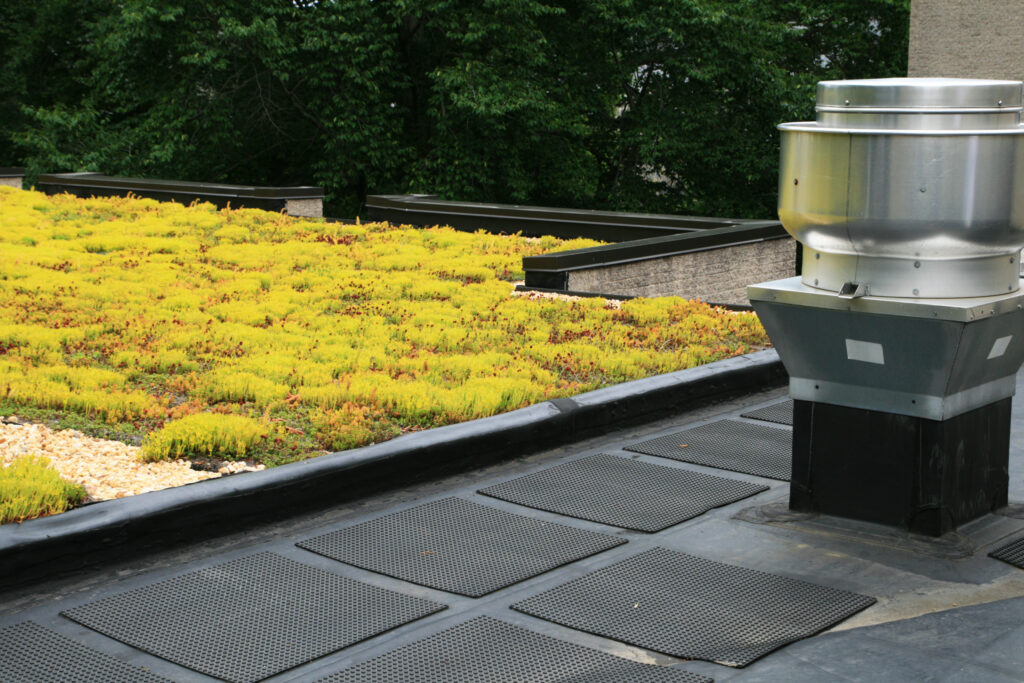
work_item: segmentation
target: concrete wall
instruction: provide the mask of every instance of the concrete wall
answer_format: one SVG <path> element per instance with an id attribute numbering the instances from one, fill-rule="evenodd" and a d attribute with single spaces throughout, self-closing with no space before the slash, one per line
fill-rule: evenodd
<path id="1" fill-rule="evenodd" d="M 22 189 L 23 185 L 23 178 L 15 176 L 0 176 L 0 185 L 4 185 L 19 188 L 17 189 Z"/>
<path id="2" fill-rule="evenodd" d="M 285 212 L 289 215 L 299 217 L 323 217 L 323 204 L 322 199 L 288 199 L 285 203 Z"/>
<path id="3" fill-rule="evenodd" d="M 963 77 L 1024 80 L 1024 0 L 912 0 L 911 14 L 908 75 L 912 77 Z"/>
<path id="4" fill-rule="evenodd" d="M 631 296 L 679 296 L 715 303 L 749 305 L 746 293 L 746 285 L 795 276 L 796 243 L 790 237 L 722 248 L 712 249 L 660 258 L 573 271 L 569 273 L 567 290 Z"/>

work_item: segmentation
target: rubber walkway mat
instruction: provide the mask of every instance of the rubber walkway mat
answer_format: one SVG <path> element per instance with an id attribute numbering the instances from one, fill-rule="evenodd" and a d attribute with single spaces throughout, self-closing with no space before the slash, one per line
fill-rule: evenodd
<path id="1" fill-rule="evenodd" d="M 710 509 L 728 504 L 766 490 L 766 486 L 719 477 L 674 467 L 653 464 L 606 454 L 598 454 L 482 489 L 479 493 L 529 507 L 634 530 L 655 532 L 699 515 Z"/>
<path id="2" fill-rule="evenodd" d="M 626 450 L 733 471 L 786 481 L 790 480 L 792 463 L 792 430 L 733 420 L 721 420 L 637 444 L 626 446 Z"/>
<path id="3" fill-rule="evenodd" d="M 570 681 L 584 683 L 712 683 L 712 679 L 678 669 L 640 663 L 567 642 L 489 617 L 479 617 L 451 629 L 395 650 L 324 679 L 322 683 L 561 683 Z"/>
<path id="4" fill-rule="evenodd" d="M 382 589 L 271 553 L 260 553 L 166 580 L 63 612 L 67 617 L 125 643 L 204 674 L 239 683 L 257 681 L 445 608 L 442 604 Z"/>
<path id="5" fill-rule="evenodd" d="M 1024 536 L 991 552 L 990 556 L 1008 563 L 1024 570 Z"/>
<path id="6" fill-rule="evenodd" d="M 137 667 L 122 662 L 106 654 L 96 651 L 32 622 L 23 622 L 0 629 L 0 681 L 15 683 L 80 683 L 84 681 L 101 681 L 105 683 L 170 683 L 168 680 Z"/>
<path id="7" fill-rule="evenodd" d="M 653 549 L 512 605 L 513 609 L 576 629 L 681 658 L 703 659 L 730 666 L 744 666 L 789 643 L 816 634 L 876 602 L 874 598 L 658 548 Z"/>
<path id="8" fill-rule="evenodd" d="M 794 403 L 791 399 L 783 402 L 773 404 L 759 409 L 747 412 L 742 414 L 743 417 L 792 426 L 793 424 L 793 411 Z"/>
<path id="9" fill-rule="evenodd" d="M 457 498 L 446 498 L 300 542 L 299 546 L 330 558 L 372 571 L 433 588 L 472 597 L 478 597 L 544 572 L 625 543 L 623 539 L 518 515 Z"/>

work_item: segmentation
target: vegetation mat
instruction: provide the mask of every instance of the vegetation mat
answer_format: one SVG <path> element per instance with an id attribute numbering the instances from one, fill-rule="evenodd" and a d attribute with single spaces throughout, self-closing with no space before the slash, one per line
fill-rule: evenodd
<path id="1" fill-rule="evenodd" d="M 2 187 L 0 195 L 0 412 L 142 445 L 144 458 L 206 457 L 255 460 L 272 465 L 388 439 L 401 433 L 478 418 L 632 379 L 678 370 L 747 352 L 768 342 L 754 314 L 727 312 L 678 298 L 638 299 L 617 306 L 600 299 L 570 301 L 511 297 L 524 255 L 588 246 L 593 242 L 464 233 L 444 228 L 416 229 L 380 223 L 348 225 L 247 209 L 217 211 L 211 204 L 183 205 L 133 198 L 80 199 Z"/>

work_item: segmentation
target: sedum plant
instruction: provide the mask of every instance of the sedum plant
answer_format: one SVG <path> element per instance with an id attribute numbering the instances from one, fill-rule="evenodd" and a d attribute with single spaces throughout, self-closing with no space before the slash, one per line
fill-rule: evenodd
<path id="1" fill-rule="evenodd" d="M 86 492 L 83 486 L 62 479 L 46 457 L 32 455 L 25 455 L 16 459 L 10 464 L 0 468 L 0 523 L 18 522 L 37 517 L 61 513 L 85 500 Z"/>
<path id="2" fill-rule="evenodd" d="M 75 198 L 0 187 L 0 409 L 49 419 L 77 418 L 76 428 L 99 435 L 144 435 L 168 425 L 146 440 L 149 458 L 236 453 L 274 464 L 387 438 L 402 432 L 473 419 L 646 376 L 678 370 L 748 352 L 769 342 L 755 314 L 724 311 L 680 298 L 635 299 L 618 306 L 599 298 L 573 301 L 511 297 L 512 282 L 522 277 L 522 256 L 595 245 L 592 241 L 461 232 L 442 227 L 422 229 L 378 223 L 330 223 L 249 209 L 219 211 L 209 204 L 182 205 L 135 198 Z M 236 449 L 213 415 L 175 426 L 178 418 L 205 413 L 231 413 L 272 423 L 284 430 Z"/>
<path id="3" fill-rule="evenodd" d="M 142 444 L 142 458 L 147 461 L 196 457 L 209 457 L 230 460 L 244 459 L 255 447 L 269 435 L 268 425 L 246 416 L 208 413 L 200 413 L 187 416 L 169 423 L 159 430 L 148 435 Z"/>

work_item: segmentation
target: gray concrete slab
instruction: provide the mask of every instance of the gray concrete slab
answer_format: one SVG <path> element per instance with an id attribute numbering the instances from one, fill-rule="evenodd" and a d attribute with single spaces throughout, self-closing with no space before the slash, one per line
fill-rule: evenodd
<path id="1" fill-rule="evenodd" d="M 774 389 L 711 405 L 647 425 L 636 426 L 519 459 L 345 503 L 333 509 L 258 527 L 184 548 L 120 562 L 114 561 L 76 575 L 0 594 L 0 627 L 30 619 L 79 643 L 177 682 L 214 680 L 133 648 L 66 619 L 59 613 L 90 602 L 255 553 L 270 552 L 359 581 L 448 605 L 446 610 L 330 654 L 269 679 L 275 681 L 313 681 L 480 616 L 488 616 L 572 643 L 637 661 L 684 669 L 719 680 L 756 681 L 1019 681 L 1024 670 L 1024 571 L 987 556 L 991 549 L 1024 532 L 1024 515 L 990 515 L 940 539 L 927 539 L 869 524 L 783 512 L 789 485 L 784 482 L 627 452 L 630 444 L 722 418 L 745 420 L 740 413 L 784 399 L 785 389 Z M 510 605 L 656 546 L 875 597 L 879 602 L 827 632 L 789 645 L 740 670 L 706 662 L 689 662 L 546 622 L 510 609 Z M 313 536 L 451 496 L 537 519 L 621 537 L 625 544 L 474 599 L 417 585 L 330 560 L 294 545 Z M 476 493 L 482 487 L 601 452 L 766 485 L 766 491 L 650 535 L 516 505 Z M 1024 505 L 1024 406 L 1015 405 L 1011 446 L 1010 499 Z"/>

